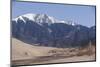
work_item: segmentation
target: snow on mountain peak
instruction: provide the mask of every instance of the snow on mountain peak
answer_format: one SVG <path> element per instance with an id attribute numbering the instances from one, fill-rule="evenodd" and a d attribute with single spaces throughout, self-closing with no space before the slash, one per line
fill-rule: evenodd
<path id="1" fill-rule="evenodd" d="M 12 20 L 15 20 L 17 23 L 18 18 L 19 19 L 25 22 L 26 24 L 26 19 L 24 18 L 28 18 L 27 19 L 38 23 L 39 24 L 47 23 L 49 25 L 55 23 L 62 23 L 71 25 L 75 25 L 75 23 L 73 23 L 69 24 L 68 22 L 64 21 L 58 20 L 52 17 L 45 14 L 37 14 L 27 13 L 29 14 L 25 14 L 18 17 Z"/>
<path id="2" fill-rule="evenodd" d="M 30 20 L 33 20 L 34 22 L 34 16 L 35 18 L 36 14 L 30 14 L 32 13 L 23 15 L 21 16 L 26 17 Z"/>

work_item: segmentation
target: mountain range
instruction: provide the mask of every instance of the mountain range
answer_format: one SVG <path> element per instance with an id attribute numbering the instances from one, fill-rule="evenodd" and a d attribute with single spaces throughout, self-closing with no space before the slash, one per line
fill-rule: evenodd
<path id="1" fill-rule="evenodd" d="M 18 39 L 23 41 L 23 42 L 35 45 L 43 46 L 54 47 L 78 47 L 87 46 L 89 42 L 92 42 L 94 44 L 96 40 L 96 26 L 88 27 L 78 24 L 71 22 L 69 24 L 69 22 L 56 19 L 53 17 L 51 17 L 45 14 L 26 14 L 19 16 L 16 18 L 12 19 L 12 37 L 14 37 Z"/>

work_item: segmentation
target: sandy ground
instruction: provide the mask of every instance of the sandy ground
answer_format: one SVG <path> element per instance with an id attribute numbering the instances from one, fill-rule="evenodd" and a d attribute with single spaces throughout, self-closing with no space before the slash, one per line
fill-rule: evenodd
<path id="1" fill-rule="evenodd" d="M 53 63 L 68 62 L 84 61 L 91 61 L 95 60 L 95 48 L 94 46 L 90 46 L 86 48 L 79 48 L 81 49 L 77 48 L 57 48 L 49 47 L 35 46 L 28 44 L 25 43 L 21 41 L 14 38 L 12 38 L 12 64 L 17 65 L 21 65 L 34 64 L 38 64 Z"/>
<path id="2" fill-rule="evenodd" d="M 56 48 L 48 47 L 44 47 L 40 46 L 42 47 L 36 46 L 32 46 L 34 45 L 27 44 L 21 41 L 14 38 L 12 38 L 12 60 L 16 60 L 27 59 L 40 56 L 49 56 L 49 53 L 47 53 L 51 50 L 58 49 Z M 27 54 L 26 55 L 26 53 L 27 53 Z"/>
<path id="3" fill-rule="evenodd" d="M 68 62 L 73 62 L 86 61 L 95 61 L 95 55 L 91 55 L 93 56 L 79 56 L 81 57 L 76 56 L 68 58 L 58 59 L 51 60 L 49 61 L 45 61 L 40 63 L 36 63 L 38 64 L 51 63 L 55 63 Z"/>

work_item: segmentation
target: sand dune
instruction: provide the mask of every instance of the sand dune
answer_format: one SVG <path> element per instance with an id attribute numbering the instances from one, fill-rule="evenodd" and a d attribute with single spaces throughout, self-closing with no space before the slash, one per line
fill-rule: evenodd
<path id="1" fill-rule="evenodd" d="M 19 59 L 32 58 L 30 57 L 34 58 L 32 57 L 43 56 L 47 56 L 50 54 L 48 52 L 51 50 L 58 49 L 56 48 L 48 47 L 44 47 L 40 46 L 42 47 L 36 46 L 32 46 L 34 45 L 27 44 L 21 41 L 14 38 L 12 38 L 12 60 L 18 60 Z"/>
<path id="2" fill-rule="evenodd" d="M 14 38 L 12 38 L 12 63 L 18 65 L 33 64 L 37 64 L 50 63 L 54 63 L 65 62 L 69 62 L 82 61 L 86 61 L 95 60 L 95 47 L 93 46 L 89 46 L 86 48 L 61 48 L 47 47 L 39 46 L 35 46 L 28 44 L 25 43 L 21 41 Z"/>

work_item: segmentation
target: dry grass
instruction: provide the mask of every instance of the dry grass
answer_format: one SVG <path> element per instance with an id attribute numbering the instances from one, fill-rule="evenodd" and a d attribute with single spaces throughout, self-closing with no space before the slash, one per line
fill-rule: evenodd
<path id="1" fill-rule="evenodd" d="M 77 52 L 77 56 L 81 56 L 86 55 L 90 56 L 94 54 L 95 54 L 95 46 L 91 45 L 92 46 L 86 46 L 88 47 L 79 49 L 78 54 Z"/>

